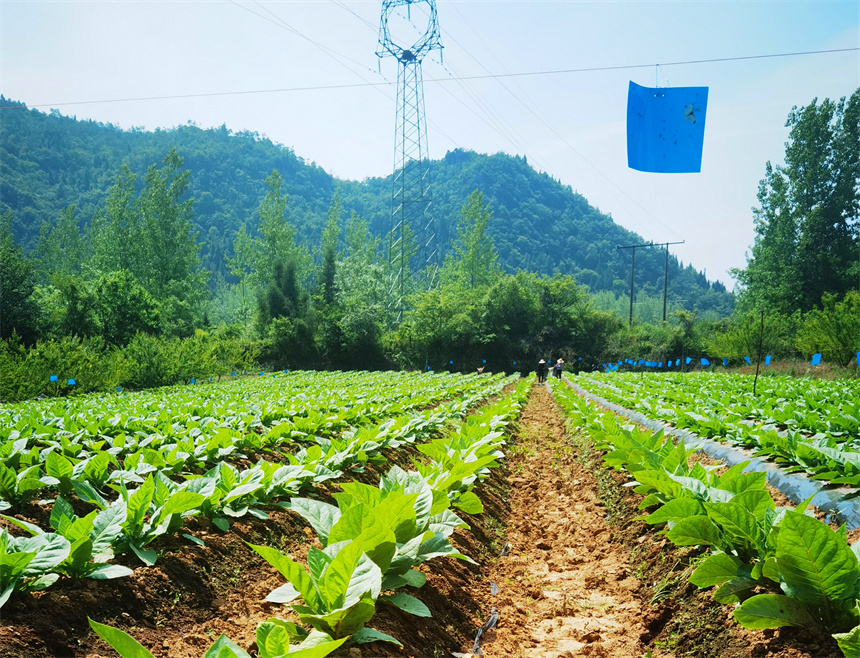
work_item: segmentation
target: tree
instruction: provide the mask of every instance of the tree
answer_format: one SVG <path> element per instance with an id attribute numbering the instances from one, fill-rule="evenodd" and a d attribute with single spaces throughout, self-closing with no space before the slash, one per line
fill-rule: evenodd
<path id="1" fill-rule="evenodd" d="M 791 109 L 786 125 L 791 128 L 785 154 L 785 166 L 766 164 L 766 177 L 760 183 L 758 196 L 761 207 L 754 210 L 756 237 L 745 269 L 732 272 L 742 288 L 741 307 L 746 312 L 757 306 L 788 315 L 797 310 L 805 311 L 820 305 L 825 292 L 841 296 L 857 285 L 858 265 L 857 261 L 858 225 L 860 221 L 860 88 L 846 101 L 845 97 L 835 103 L 826 98 L 820 105 L 815 98 L 809 106 Z"/>
<path id="2" fill-rule="evenodd" d="M 52 227 L 48 222 L 43 222 L 36 251 L 39 268 L 44 279 L 54 273 L 70 275 L 79 273 L 87 255 L 86 245 L 75 218 L 76 206 L 72 205 L 64 209 L 61 214 L 56 226 Z"/>
<path id="3" fill-rule="evenodd" d="M 26 344 L 32 344 L 36 339 L 38 319 L 38 308 L 32 296 L 35 288 L 35 274 L 33 266 L 13 240 L 11 229 L 11 215 L 8 211 L 0 217 L 0 338 L 7 339 L 15 332 Z"/>
<path id="4" fill-rule="evenodd" d="M 107 343 L 124 346 L 139 332 L 157 334 L 159 330 L 159 315 L 157 303 L 147 291 L 140 286 L 131 273 L 126 270 L 101 274 L 95 285 L 95 295 L 101 335 Z"/>
<path id="5" fill-rule="evenodd" d="M 324 303 L 328 305 L 334 304 L 336 287 L 335 275 L 336 271 L 337 248 L 340 232 L 340 224 L 342 211 L 341 200 L 336 191 L 330 205 L 327 224 L 321 236 L 322 258 L 320 281 Z"/>
<path id="6" fill-rule="evenodd" d="M 484 287 L 490 284 L 497 271 L 497 256 L 493 242 L 487 231 L 492 214 L 488 204 L 484 205 L 482 192 L 475 190 L 469 197 L 461 209 L 461 215 L 457 230 L 457 238 L 453 246 L 457 266 L 456 270 L 461 281 L 471 288 Z"/>
<path id="7" fill-rule="evenodd" d="M 152 165 L 148 168 L 144 179 L 145 186 L 140 198 L 141 232 L 141 245 L 145 261 L 140 268 L 142 275 L 139 279 L 146 289 L 160 302 L 172 296 L 195 306 L 204 298 L 207 273 L 200 268 L 198 234 L 192 231 L 193 198 L 182 199 L 188 189 L 190 172 L 180 170 L 184 162 L 174 147 L 163 160 L 161 170 Z"/>
<path id="8" fill-rule="evenodd" d="M 99 210 L 94 214 L 88 237 L 92 258 L 92 265 L 94 269 L 104 272 L 111 272 L 125 270 L 131 272 L 138 278 L 144 275 L 143 268 L 146 255 L 142 253 L 143 239 L 138 203 L 135 199 L 135 186 L 137 177 L 131 172 L 127 165 L 123 164 L 115 183 L 111 188 L 103 211 Z"/>
<path id="9" fill-rule="evenodd" d="M 239 310 L 243 323 L 248 326 L 250 306 L 247 301 L 246 288 L 253 281 L 256 244 L 254 239 L 247 232 L 245 224 L 241 224 L 233 243 L 234 257 L 227 259 L 227 265 L 231 274 L 239 279 L 239 284 L 241 288 L 241 306 Z"/>

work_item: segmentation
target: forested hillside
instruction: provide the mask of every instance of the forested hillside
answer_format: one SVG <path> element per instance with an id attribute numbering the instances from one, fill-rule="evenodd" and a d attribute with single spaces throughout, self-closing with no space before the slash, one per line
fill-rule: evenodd
<path id="1" fill-rule="evenodd" d="M 189 125 L 154 132 L 124 131 L 114 126 L 31 110 L 4 111 L 0 132 L 0 209 L 11 211 L 14 238 L 28 253 L 36 249 L 41 231 L 57 224 L 65 209 L 74 206 L 73 219 L 82 230 L 103 207 L 123 164 L 136 176 L 139 191 L 147 167 L 160 162 L 174 146 L 190 176 L 186 196 L 193 199 L 191 221 L 202 244 L 200 258 L 213 292 L 219 280 L 234 281 L 228 267 L 238 229 L 244 224 L 252 235 L 259 222 L 258 207 L 267 190 L 264 180 L 275 169 L 283 177 L 282 190 L 287 196 L 287 219 L 295 227 L 297 243 L 318 244 L 333 194 L 341 196 L 344 223 L 353 211 L 366 221 L 372 232 L 380 237 L 389 229 L 391 177 L 360 182 L 336 180 L 319 167 L 254 132 L 233 133 L 225 128 L 205 130 Z M 623 229 L 570 188 L 531 168 L 525 159 L 499 154 L 489 156 L 457 149 L 431 165 L 433 203 L 431 207 L 441 254 L 450 251 L 461 205 L 473 190 L 481 190 L 494 215 L 487 231 L 496 244 L 501 268 L 512 273 L 520 269 L 541 274 L 568 273 L 592 290 L 624 295 L 629 289 L 629 253 L 616 251 L 616 245 L 640 242 L 641 238 Z M 726 316 L 734 302 L 720 282 L 710 283 L 702 274 L 670 257 L 670 300 L 680 300 L 684 308 Z M 643 293 L 662 293 L 663 254 L 645 249 L 637 255 L 636 288 Z M 4 107 L 17 102 L 1 99 Z"/>

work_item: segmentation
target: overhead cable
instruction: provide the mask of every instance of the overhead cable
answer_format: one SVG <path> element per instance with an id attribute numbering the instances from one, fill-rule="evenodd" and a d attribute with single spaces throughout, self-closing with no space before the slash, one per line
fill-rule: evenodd
<path id="1" fill-rule="evenodd" d="M 860 47 L 853 48 L 807 51 L 747 56 L 639 64 L 538 71 L 425 79 L 424 83 L 441 83 L 470 80 L 510 78 L 546 75 L 552 75 L 639 69 L 643 68 L 718 63 L 773 58 L 839 53 L 860 51 Z M 254 90 L 187 94 L 61 102 L 6 106 L 0 107 L 0 110 L 34 108 L 122 102 L 134 102 L 154 100 L 170 100 L 175 99 L 273 93 L 281 93 L 340 89 L 394 86 L 395 82 L 385 81 L 281 88 Z"/>

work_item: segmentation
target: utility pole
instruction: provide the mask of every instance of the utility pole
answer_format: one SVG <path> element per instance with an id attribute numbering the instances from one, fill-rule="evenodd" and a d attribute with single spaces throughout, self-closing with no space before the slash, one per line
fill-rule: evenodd
<path id="1" fill-rule="evenodd" d="M 664 288 L 663 311 L 663 321 L 666 322 L 667 304 L 668 276 L 668 245 L 683 244 L 684 241 L 677 242 L 655 243 L 651 242 L 643 244 L 620 246 L 615 247 L 617 250 L 624 249 L 631 249 L 631 275 L 630 294 L 629 317 L 629 326 L 632 326 L 633 312 L 634 281 L 635 267 L 635 252 L 637 248 L 646 248 L 663 246 L 666 250 L 666 254 L 664 272 Z"/>
<path id="2" fill-rule="evenodd" d="M 437 274 L 437 258 L 434 222 L 428 215 L 430 196 L 428 175 L 429 167 L 423 85 L 422 61 L 432 50 L 442 50 L 436 5 L 436 0 L 383 0 L 377 54 L 379 58 L 392 56 L 398 61 L 397 103 L 395 129 L 395 153 L 392 198 L 392 229 L 389 238 L 389 316 L 393 315 L 398 325 L 402 320 L 409 279 L 415 275 L 423 278 L 424 288 L 432 288 Z M 406 10 L 406 20 L 411 23 L 412 5 L 426 13 L 426 23 L 421 29 L 412 24 L 421 36 L 412 44 L 398 43 L 389 29 L 389 19 L 399 17 L 401 8 Z"/>

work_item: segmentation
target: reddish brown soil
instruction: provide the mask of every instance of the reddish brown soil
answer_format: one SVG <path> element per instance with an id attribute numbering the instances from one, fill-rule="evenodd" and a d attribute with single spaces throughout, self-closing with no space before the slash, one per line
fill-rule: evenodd
<path id="1" fill-rule="evenodd" d="M 731 621 L 731 607 L 714 604 L 709 592 L 699 592 L 686 582 L 694 552 L 675 548 L 641 522 L 633 522 L 640 498 L 620 485 L 625 479 L 600 467 L 600 457 L 577 430 L 565 427 L 546 389 L 536 387 L 525 410 L 508 461 L 477 489 L 486 509 L 482 515 L 466 518 L 471 530 L 455 532 L 454 543 L 479 564 L 437 559 L 424 567 L 429 582 L 413 593 L 429 607 L 434 617 L 421 620 L 381 604 L 370 625 L 403 641 L 403 649 L 379 643 L 343 649 L 334 655 L 349 658 L 469 655 L 478 629 L 497 609 L 498 625 L 482 634 L 481 649 L 486 656 L 600 656 L 623 658 L 678 656 L 737 658 L 744 656 L 816 658 L 840 655 L 830 637 L 790 629 L 762 632 L 744 631 Z M 290 610 L 261 600 L 284 580 L 243 542 L 273 545 L 301 561 L 316 538 L 303 520 L 289 512 L 275 512 L 267 522 L 254 519 L 238 521 L 225 535 L 204 521 L 192 521 L 185 531 L 206 541 L 202 548 L 178 536 L 155 543 L 161 555 L 154 568 L 137 568 L 133 576 L 112 581 L 62 581 L 42 593 L 15 596 L 0 612 L 0 658 L 96 657 L 116 655 L 88 629 L 87 617 L 125 629 L 158 657 L 198 658 L 222 632 L 255 656 L 255 624 L 272 616 L 291 618 Z M 405 466 L 414 452 L 388 456 Z M 360 479 L 374 483 L 379 472 L 367 471 Z M 124 562 L 136 568 L 135 557 Z M 40 516 L 34 508 L 27 518 Z"/>

